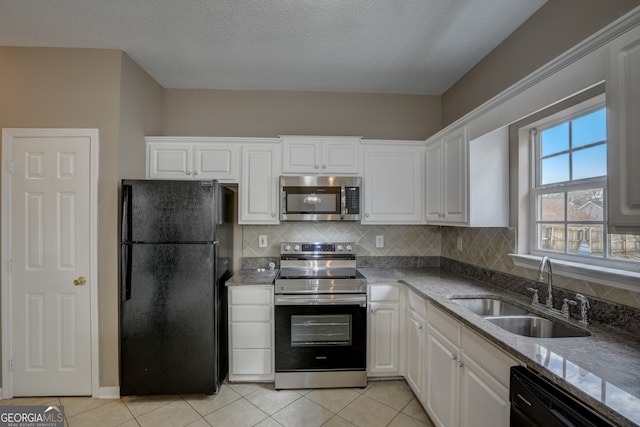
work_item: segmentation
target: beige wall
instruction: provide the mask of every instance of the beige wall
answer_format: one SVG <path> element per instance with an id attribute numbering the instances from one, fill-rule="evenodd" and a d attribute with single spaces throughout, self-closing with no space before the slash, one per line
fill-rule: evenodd
<path id="1" fill-rule="evenodd" d="M 375 139 L 425 139 L 440 129 L 440 96 L 340 93 L 257 91 L 189 90 L 167 89 L 165 93 L 164 103 L 163 135 L 198 136 L 223 136 L 274 137 L 280 135 L 349 135 Z"/>
<path id="2" fill-rule="evenodd" d="M 99 171 L 98 278 L 99 282 L 100 360 L 100 386 L 118 386 L 118 237 L 117 230 L 118 186 L 122 162 L 123 174 L 144 172 L 144 142 L 142 134 L 160 132 L 162 89 L 122 52 L 113 50 L 33 48 L 0 47 L 0 128 L 14 127 L 37 128 L 97 128 L 99 132 L 100 156 Z"/>
<path id="3" fill-rule="evenodd" d="M 639 0 L 550 0 L 502 43 L 481 61 L 442 96 L 442 104 L 443 128 L 517 82 L 537 69 L 593 34 L 640 4 Z"/>

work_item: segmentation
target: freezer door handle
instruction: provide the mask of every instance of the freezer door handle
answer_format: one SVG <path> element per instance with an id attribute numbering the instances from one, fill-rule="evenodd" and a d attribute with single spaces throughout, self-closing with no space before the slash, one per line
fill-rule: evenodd
<path id="1" fill-rule="evenodd" d="M 131 293 L 132 273 L 131 269 L 132 261 L 132 250 L 131 245 L 125 245 L 127 244 L 121 246 L 121 287 L 122 285 L 121 294 L 121 300 L 126 301 L 131 299 Z"/>
<path id="2" fill-rule="evenodd" d="M 122 207 L 121 216 L 122 214 L 121 223 L 121 242 L 131 241 L 132 237 L 131 223 L 132 219 L 132 185 L 122 185 Z"/>

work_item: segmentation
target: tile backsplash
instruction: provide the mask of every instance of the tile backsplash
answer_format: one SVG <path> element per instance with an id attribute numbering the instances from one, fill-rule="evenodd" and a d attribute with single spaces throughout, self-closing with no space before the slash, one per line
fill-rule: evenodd
<path id="1" fill-rule="evenodd" d="M 279 258 L 279 243 L 285 241 L 356 241 L 356 253 L 360 257 L 444 257 L 486 269 L 532 280 L 536 279 L 536 271 L 514 266 L 509 254 L 514 252 L 516 247 L 516 228 L 484 228 L 446 227 L 411 225 L 403 226 L 363 225 L 355 223 L 327 223 L 293 222 L 274 226 L 261 226 L 247 225 L 243 226 L 243 238 L 242 257 L 247 260 L 252 259 Z M 556 275 L 554 279 L 554 285 L 571 292 L 577 292 L 634 308 L 640 308 L 640 288 L 635 292 L 595 283 Z M 266 248 L 260 248 L 258 243 L 259 235 L 266 235 L 268 244 Z M 384 235 L 384 248 L 376 248 L 376 235 Z M 430 258 L 417 258 L 422 262 L 426 260 L 431 263 Z M 458 238 L 461 238 L 461 248 L 458 247 Z"/>
<path id="2" fill-rule="evenodd" d="M 301 222 L 292 222 L 274 226 L 257 226 L 247 225 L 243 226 L 243 257 L 280 257 L 280 243 L 286 241 L 352 241 L 356 243 L 356 255 L 361 256 L 440 256 L 441 240 L 440 227 L 412 225 L 408 226 L 388 226 L 362 225 L 355 223 L 343 223 L 329 222 L 325 223 Z M 267 235 L 267 248 L 261 248 L 258 244 L 260 235 Z M 379 234 L 384 236 L 384 248 L 376 248 L 376 238 Z"/>

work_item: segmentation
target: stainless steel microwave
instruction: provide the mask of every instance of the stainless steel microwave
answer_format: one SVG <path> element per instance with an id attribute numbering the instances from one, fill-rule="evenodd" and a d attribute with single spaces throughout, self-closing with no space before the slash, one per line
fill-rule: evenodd
<path id="1" fill-rule="evenodd" d="M 362 178 L 345 176 L 280 176 L 280 198 L 281 204 L 280 221 L 359 221 L 361 217 L 361 194 Z"/>

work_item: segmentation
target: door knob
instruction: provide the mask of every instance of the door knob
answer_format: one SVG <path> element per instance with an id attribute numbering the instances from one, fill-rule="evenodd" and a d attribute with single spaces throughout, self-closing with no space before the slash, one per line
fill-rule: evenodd
<path id="1" fill-rule="evenodd" d="M 74 286 L 82 286 L 86 284 L 87 283 L 87 279 L 85 277 L 81 276 L 79 277 L 73 281 Z"/>

